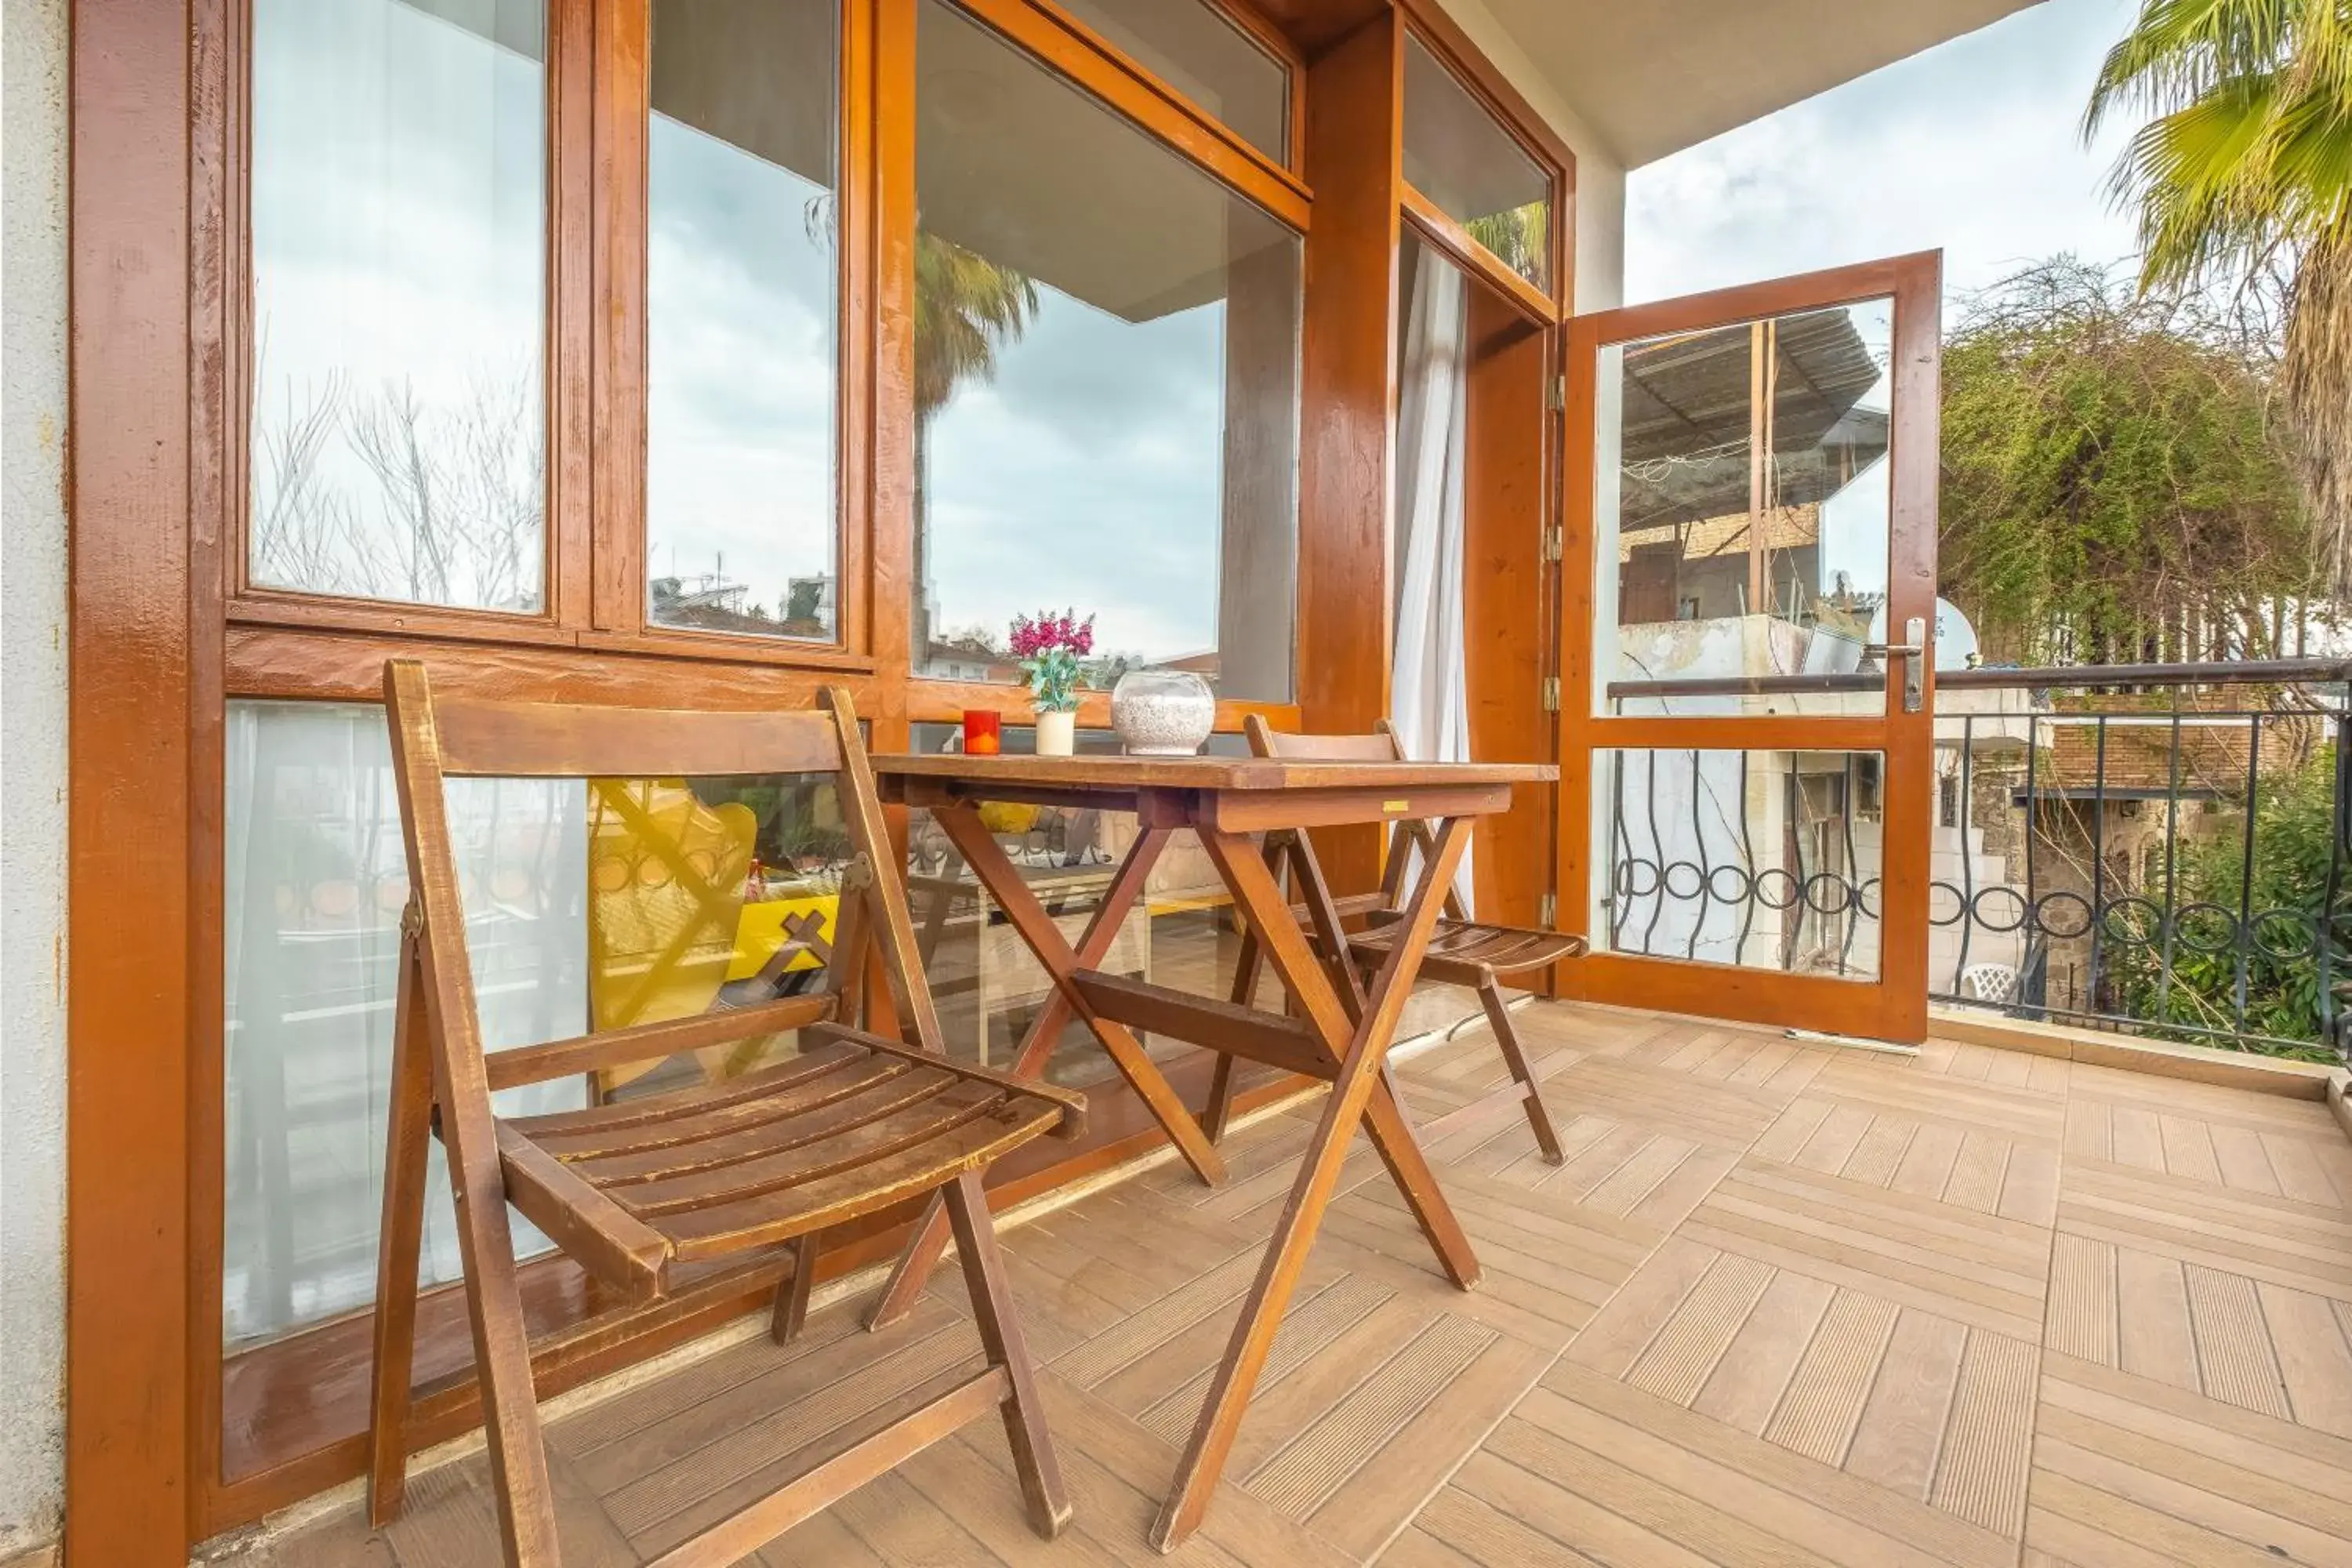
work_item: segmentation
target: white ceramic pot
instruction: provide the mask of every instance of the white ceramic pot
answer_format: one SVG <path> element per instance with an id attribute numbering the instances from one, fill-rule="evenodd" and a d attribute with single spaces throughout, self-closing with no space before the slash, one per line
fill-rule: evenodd
<path id="1" fill-rule="evenodd" d="M 1129 754 L 1150 756 L 1189 756 L 1196 753 L 1213 730 L 1216 710 L 1214 695 L 1199 675 L 1181 670 L 1141 668 L 1126 673 L 1116 685 L 1111 700 L 1112 722 Z"/>
<path id="2" fill-rule="evenodd" d="M 1035 717 L 1034 749 L 1036 754 L 1044 756 L 1069 756 L 1075 753 L 1075 711 L 1039 712 Z"/>

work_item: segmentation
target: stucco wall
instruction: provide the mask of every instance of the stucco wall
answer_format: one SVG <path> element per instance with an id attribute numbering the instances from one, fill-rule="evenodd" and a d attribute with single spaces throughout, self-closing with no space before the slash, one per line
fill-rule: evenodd
<path id="1" fill-rule="evenodd" d="M 0 1559 L 56 1536 L 62 1484 L 62 1287 L 67 529 L 63 494 L 67 374 L 67 136 L 68 0 L 7 0 L 0 16 Z"/>
<path id="2" fill-rule="evenodd" d="M 1482 0 L 1440 0 L 1444 7 L 1495 66 L 1577 154 L 1576 180 L 1574 309 L 1580 313 L 1611 308 L 1623 301 L 1624 166 L 1605 146 Z"/>

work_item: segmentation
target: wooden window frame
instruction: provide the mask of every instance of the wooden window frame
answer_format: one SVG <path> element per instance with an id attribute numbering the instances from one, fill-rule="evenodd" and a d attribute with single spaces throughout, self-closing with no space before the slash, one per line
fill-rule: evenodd
<path id="1" fill-rule="evenodd" d="M 1286 157 L 1276 159 L 1157 75 L 1054 0 L 1014 0 L 1015 6 L 1034 12 L 1118 68 L 1119 74 L 1153 94 L 1302 197 L 1309 195 L 1299 174 L 1305 126 L 1305 58 L 1287 37 L 1238 0 L 1165 0 L 1161 3 L 1197 5 L 1216 16 L 1256 47 L 1286 73 Z M 979 13 L 967 0 L 956 0 L 965 10 Z M 1293 226 L 1305 227 L 1303 218 Z"/>
<path id="2" fill-rule="evenodd" d="M 358 1473 L 357 1439 L 329 1441 L 233 1479 L 225 1474 L 221 1324 L 224 751 L 228 700 L 375 701 L 384 658 L 426 650 L 448 689 L 634 703 L 752 708 L 807 700 L 828 680 L 852 689 L 881 749 L 905 745 L 909 724 L 1008 694 L 910 674 L 913 111 L 913 0 L 846 0 L 843 35 L 837 641 L 832 646 L 645 628 L 644 586 L 613 533 L 641 507 L 643 317 L 642 290 L 644 187 L 615 170 L 643 167 L 644 92 L 646 0 L 550 0 L 547 270 L 550 566 L 542 611 L 528 616 L 289 594 L 244 581 L 249 374 L 247 0 L 78 0 L 71 72 L 71 770 L 68 975 L 68 1539 L 77 1562 L 177 1564 L 190 1545 Z M 1387 605 L 1402 26 L 1446 39 L 1451 22 L 1413 0 L 1207 0 L 1291 63 L 1288 165 L 1274 165 L 1162 83 L 1081 38 L 1048 0 L 1018 0 L 1028 28 L 1048 27 L 1120 115 L 1276 216 L 1299 213 L 1308 251 L 1301 361 L 1296 701 L 1219 703 L 1220 731 L 1258 712 L 1281 728 L 1368 727 L 1386 703 Z M 715 1287 L 622 1342 L 580 1347 L 552 1375 L 570 1384 L 683 1340 L 760 1297 L 759 1278 Z M 1108 1140 L 1066 1165 L 1008 1171 L 1003 1196 L 1020 1197 L 1154 1147 L 1156 1129 L 1123 1126 L 1108 1096 Z M 452 1399 L 424 1434 L 446 1436 L 469 1418 Z M 841 1255 L 846 1266 L 888 1251 L 881 1231 Z M 536 1287 L 556 1310 L 570 1287 L 553 1266 Z M 1090 694 L 1080 722 L 1107 723 L 1107 699 Z M 981 17 L 1016 0 L 971 0 Z"/>
<path id="3" fill-rule="evenodd" d="M 1400 180 L 1406 219 L 1421 236 L 1512 301 L 1529 321 L 1545 327 L 1565 321 L 1574 310 L 1576 154 L 1435 0 L 1398 0 L 1411 35 L 1487 115 L 1493 124 L 1549 177 L 1551 221 L 1547 262 L 1549 288 L 1537 286 L 1470 235 L 1465 226 L 1406 181 Z"/>

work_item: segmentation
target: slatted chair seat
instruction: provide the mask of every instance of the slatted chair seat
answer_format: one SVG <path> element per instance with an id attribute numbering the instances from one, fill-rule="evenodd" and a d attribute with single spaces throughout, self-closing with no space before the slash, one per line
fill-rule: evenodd
<path id="1" fill-rule="evenodd" d="M 818 1024 L 802 1035 L 817 1046 L 789 1063 L 712 1085 L 575 1111 L 501 1122 L 502 1143 L 527 1141 L 621 1211 L 617 1216 L 660 1261 L 656 1282 L 666 1289 L 667 1266 L 797 1239 L 815 1223 L 835 1226 L 935 1189 L 1065 1121 L 1067 1104 L 922 1061 L 918 1051 L 860 1031 Z M 509 1194 L 521 1213 L 544 1227 L 568 1208 L 564 1195 L 517 1176 L 509 1159 Z"/>
<path id="2" fill-rule="evenodd" d="M 633 1305 L 656 1301 L 671 1289 L 673 1268 L 763 1249 L 788 1248 L 774 1300 L 772 1335 L 788 1341 L 805 1321 L 820 1238 L 828 1229 L 937 1193 L 954 1228 L 986 1368 L 926 1399 L 663 1556 L 656 1568 L 710 1568 L 740 1561 L 845 1493 L 992 1409 L 1001 1413 L 1033 1528 L 1050 1539 L 1071 1516 L 998 1255 L 980 1176 L 995 1158 L 1039 1135 L 1077 1136 L 1086 1101 L 1075 1092 L 947 1057 L 854 711 L 845 694 L 826 690 L 821 712 L 696 713 L 436 698 L 417 663 L 394 660 L 384 673 L 413 898 L 403 923 L 371 1398 L 369 1514 L 380 1525 L 400 1511 L 404 1484 L 426 1156 L 436 1137 L 446 1151 L 504 1554 L 509 1568 L 557 1568 L 556 1530 L 507 1212 L 509 1205 Z M 708 1011 L 488 1054 L 481 1037 L 443 782 L 452 776 L 600 779 L 607 795 L 639 778 L 832 773 L 850 847 L 821 990 L 781 996 L 773 963 L 768 1000 L 721 994 Z M 636 1080 L 646 1065 L 689 1052 L 747 1068 L 683 1088 L 532 1117 L 498 1117 L 490 1095 L 504 1088 L 578 1075 L 604 1087 Z M 868 969 L 878 970 L 908 1041 L 864 1027 Z M 756 1065 L 790 1034 L 794 1054 Z"/>
<path id="3" fill-rule="evenodd" d="M 1456 893 L 1447 890 L 1444 912 L 1425 946 L 1419 977 L 1475 990 L 1512 1076 L 1510 1082 L 1486 1098 L 1451 1112 L 1448 1118 L 1476 1119 L 1492 1105 L 1515 1100 L 1522 1105 L 1542 1155 L 1555 1164 L 1564 1158 L 1561 1145 L 1496 984 L 1498 977 L 1537 970 L 1585 953 L 1585 939 L 1571 933 L 1468 920 Z M 1430 854 L 1435 844 L 1426 824 L 1412 819 L 1397 823 L 1389 846 L 1388 868 L 1381 890 L 1329 900 L 1329 907 L 1338 919 L 1364 918 L 1368 929 L 1354 933 L 1313 929 L 1308 906 L 1291 906 L 1318 952 L 1339 982 L 1342 998 L 1362 1005 L 1361 971 L 1377 970 L 1405 930 L 1398 923 L 1410 846 Z M 1371 736 L 1279 734 L 1255 714 L 1244 727 L 1254 754 L 1300 760 L 1397 762 L 1406 760 L 1392 731 L 1384 721 Z M 1268 835 L 1265 851 L 1269 864 L 1318 885 L 1324 879 L 1305 833 Z M 1230 1058 L 1219 1059 L 1203 1125 L 1213 1137 L 1223 1135 L 1234 1090 Z M 1242 1002 L 1255 992 L 1261 950 L 1254 936 L 1245 938 L 1233 998 Z"/>
<path id="4" fill-rule="evenodd" d="M 1527 972 L 1584 954 L 1586 943 L 1582 937 L 1562 932 L 1488 923 L 1441 920 L 1427 947 L 1421 969 L 1422 976 L 1446 984 L 1476 986 L 1488 978 Z M 1393 925 L 1382 924 L 1349 937 L 1350 954 L 1360 966 L 1374 967 L 1386 959 L 1400 931 Z"/>

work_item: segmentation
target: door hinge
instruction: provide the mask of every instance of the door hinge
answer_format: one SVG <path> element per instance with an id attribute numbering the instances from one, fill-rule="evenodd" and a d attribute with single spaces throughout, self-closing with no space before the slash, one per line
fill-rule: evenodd
<path id="1" fill-rule="evenodd" d="M 1545 712 L 1557 712 L 1560 710 L 1561 698 L 1561 681 L 1558 676 L 1550 676 L 1544 679 L 1542 691 L 1542 702 Z"/>
<path id="2" fill-rule="evenodd" d="M 1556 894 L 1548 890 L 1540 896 L 1538 909 L 1538 924 L 1545 928 L 1551 929 L 1556 928 L 1557 911 Z"/>
<path id="3" fill-rule="evenodd" d="M 1564 560 L 1565 534 L 1564 525 L 1555 524 L 1546 528 L 1544 531 L 1542 556 L 1547 563 L 1559 563 Z"/>
<path id="4" fill-rule="evenodd" d="M 1546 387 L 1546 406 L 1553 412 L 1565 412 L 1567 405 L 1567 377 L 1563 374 L 1555 374 L 1549 378 Z"/>

